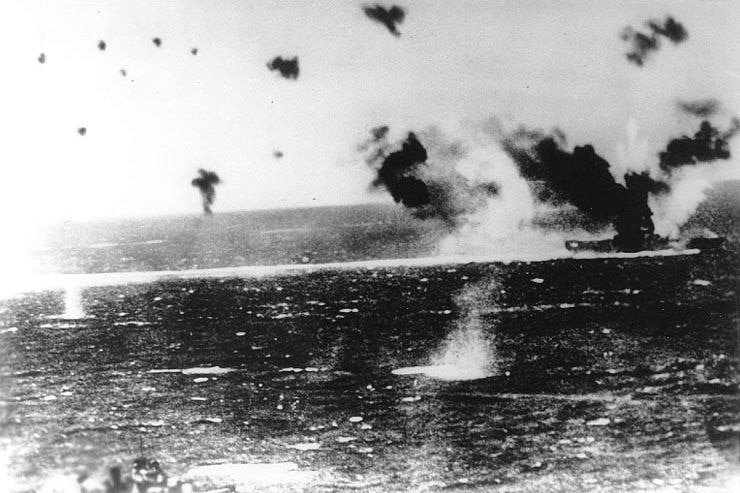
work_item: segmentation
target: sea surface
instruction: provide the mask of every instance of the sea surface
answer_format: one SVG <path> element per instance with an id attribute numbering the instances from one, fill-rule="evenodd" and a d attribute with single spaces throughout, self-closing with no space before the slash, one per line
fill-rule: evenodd
<path id="1" fill-rule="evenodd" d="M 0 300 L 0 470 L 11 491 L 63 491 L 81 472 L 103 478 L 112 464 L 128 468 L 138 454 L 157 459 L 169 475 L 193 481 L 197 491 L 236 485 L 238 491 L 712 491 L 729 491 L 739 478 L 737 275 L 738 243 L 731 214 L 705 207 L 690 221 L 695 229 L 710 227 L 730 240 L 717 251 L 666 256 L 638 255 L 627 258 L 558 258 L 536 261 L 425 262 L 448 231 L 430 222 L 419 222 L 393 206 L 271 211 L 65 225 L 49 231 L 35 250 L 42 271 L 98 280 L 36 289 Z M 135 278 L 122 284 L 120 275 L 150 271 L 194 272 L 194 277 Z M 252 275 L 237 268 L 283 264 L 299 266 Z M 219 277 L 198 274 L 212 268 L 226 268 Z M 382 263 L 377 259 L 417 259 Z"/>
<path id="2" fill-rule="evenodd" d="M 273 265 L 340 262 L 376 259 L 423 257 L 435 254 L 437 242 L 449 232 L 439 223 L 415 219 L 401 208 L 387 205 L 360 205 L 295 209 L 218 213 L 212 216 L 185 215 L 155 218 L 63 223 L 46 229 L 32 251 L 36 273 L 91 273 L 174 270 L 216 268 L 250 265 Z"/>

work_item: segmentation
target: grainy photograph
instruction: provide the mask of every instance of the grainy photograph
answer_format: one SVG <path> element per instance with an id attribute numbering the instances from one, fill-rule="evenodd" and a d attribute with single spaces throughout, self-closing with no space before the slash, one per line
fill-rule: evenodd
<path id="1" fill-rule="evenodd" d="M 345 0 L 4 0 L 0 6 L 2 165 L 0 268 L 0 491 L 14 493 L 461 492 L 740 492 L 740 432 L 738 274 L 740 247 L 740 4 L 731 1 L 403 0 L 384 2 Z"/>

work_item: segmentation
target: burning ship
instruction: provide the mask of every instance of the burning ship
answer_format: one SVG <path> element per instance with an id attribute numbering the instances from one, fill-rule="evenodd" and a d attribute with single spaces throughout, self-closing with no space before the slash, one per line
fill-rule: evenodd
<path id="1" fill-rule="evenodd" d="M 685 241 L 673 240 L 654 234 L 644 236 L 639 242 L 635 242 L 623 243 L 616 235 L 614 238 L 601 240 L 566 240 L 565 247 L 572 252 L 599 252 L 603 253 L 628 252 L 653 251 L 671 249 L 697 249 L 703 252 L 718 250 L 727 239 L 723 237 L 695 237 Z"/>
<path id="2" fill-rule="evenodd" d="M 678 250 L 689 249 L 697 249 L 703 252 L 717 250 L 725 242 L 727 238 L 717 236 L 713 237 L 693 237 L 687 240 L 672 239 L 655 234 L 653 222 L 648 215 L 641 219 L 640 227 L 636 230 L 622 229 L 613 238 L 600 240 L 565 240 L 565 247 L 572 252 L 590 252 L 613 253 L 618 252 L 631 253 L 645 251 L 654 251 L 670 249 Z"/>

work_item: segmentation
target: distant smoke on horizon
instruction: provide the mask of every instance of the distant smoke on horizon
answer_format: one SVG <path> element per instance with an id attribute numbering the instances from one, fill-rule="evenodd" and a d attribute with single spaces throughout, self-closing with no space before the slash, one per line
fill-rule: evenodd
<path id="1" fill-rule="evenodd" d="M 221 181 L 218 175 L 214 172 L 203 169 L 199 169 L 198 172 L 201 175 L 191 181 L 191 185 L 197 188 L 201 194 L 203 210 L 206 215 L 212 215 L 211 207 L 215 199 L 215 185 L 218 185 Z"/>
<path id="2" fill-rule="evenodd" d="M 645 23 L 650 32 L 644 33 L 636 30 L 630 26 L 626 27 L 622 32 L 620 36 L 623 41 L 627 42 L 631 45 L 631 49 L 626 55 L 627 59 L 638 66 L 642 66 L 647 58 L 654 52 L 660 48 L 661 43 L 660 38 L 663 37 L 675 44 L 679 44 L 688 38 L 688 33 L 683 25 L 670 16 L 666 16 L 665 20 L 661 23 L 653 19 Z"/>
<path id="3" fill-rule="evenodd" d="M 294 57 L 291 59 L 285 59 L 280 56 L 275 57 L 267 63 L 268 70 L 277 71 L 284 79 L 297 79 L 299 75 L 298 57 Z"/>
<path id="4" fill-rule="evenodd" d="M 397 28 L 397 24 L 403 23 L 405 16 L 405 12 L 403 8 L 395 5 L 387 9 L 383 6 L 376 4 L 373 6 L 363 6 L 363 11 L 368 18 L 385 26 L 391 34 L 399 38 L 401 34 Z"/>

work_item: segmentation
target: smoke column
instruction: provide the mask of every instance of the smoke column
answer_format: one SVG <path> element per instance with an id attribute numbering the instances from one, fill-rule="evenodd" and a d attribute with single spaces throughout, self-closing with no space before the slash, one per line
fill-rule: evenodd
<path id="1" fill-rule="evenodd" d="M 191 181 L 191 185 L 197 188 L 201 194 L 203 210 L 206 215 L 212 215 L 211 207 L 215 199 L 215 185 L 220 184 L 220 179 L 216 173 L 212 171 L 208 171 L 203 169 L 198 170 L 200 176 Z"/>

